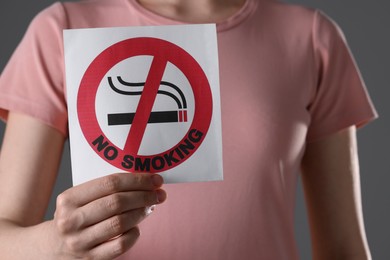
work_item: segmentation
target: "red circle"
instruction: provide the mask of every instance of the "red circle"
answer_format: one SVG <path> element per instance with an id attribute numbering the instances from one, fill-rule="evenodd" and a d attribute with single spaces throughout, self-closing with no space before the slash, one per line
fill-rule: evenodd
<path id="1" fill-rule="evenodd" d="M 165 154 L 173 152 L 180 144 L 184 142 L 192 129 L 195 129 L 203 133 L 203 139 L 198 143 L 194 144 L 195 148 L 184 158 L 161 169 L 155 170 L 151 169 L 150 172 L 161 172 L 175 167 L 183 162 L 191 156 L 199 147 L 207 133 L 211 122 L 212 112 L 212 96 L 210 86 L 207 78 L 203 70 L 196 60 L 187 52 L 180 47 L 168 41 L 156 38 L 141 37 L 123 40 L 109 47 L 99 54 L 92 62 L 87 69 L 81 81 L 78 93 L 77 102 L 77 107 L 79 122 L 83 133 L 86 139 L 94 151 L 103 159 L 117 168 L 127 171 L 132 170 L 124 167 L 122 163 L 124 156 L 127 155 L 140 158 L 141 160 L 152 159 L 157 156 L 162 156 Z M 109 160 L 105 158 L 103 152 L 98 152 L 92 143 L 96 138 L 102 135 L 105 140 L 109 140 L 102 131 L 97 119 L 95 108 L 95 103 L 97 91 L 103 78 L 112 67 L 123 60 L 140 55 L 147 55 L 160 58 L 170 62 L 180 69 L 187 78 L 193 91 L 195 103 L 194 117 L 191 125 L 187 133 L 182 140 L 170 149 L 159 154 L 151 155 L 146 155 L 130 154 L 111 143 L 109 144 L 118 150 L 118 155 L 115 159 Z"/>

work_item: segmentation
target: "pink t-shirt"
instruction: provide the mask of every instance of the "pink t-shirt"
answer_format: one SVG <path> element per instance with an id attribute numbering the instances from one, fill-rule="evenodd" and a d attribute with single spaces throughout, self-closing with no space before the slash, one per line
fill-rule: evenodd
<path id="1" fill-rule="evenodd" d="M 298 255 L 295 243 L 293 222 L 296 185 L 302 156 L 307 142 L 312 142 L 352 125 L 361 126 L 374 118 L 376 114 L 359 75 L 342 34 L 336 25 L 321 12 L 294 5 L 283 4 L 276 1 L 247 0 L 241 10 L 217 26 L 220 67 L 224 168 L 224 181 L 218 182 L 165 185 L 169 199 L 141 224 L 141 238 L 123 259 L 195 260 L 280 259 L 297 259 Z M 134 0 L 91 0 L 77 3 L 57 3 L 40 13 L 34 20 L 0 78 L 0 98 L 1 116 L 5 118 L 8 110 L 22 112 L 32 116 L 67 134 L 67 114 L 65 93 L 62 29 L 73 28 L 181 24 L 146 10 Z"/>

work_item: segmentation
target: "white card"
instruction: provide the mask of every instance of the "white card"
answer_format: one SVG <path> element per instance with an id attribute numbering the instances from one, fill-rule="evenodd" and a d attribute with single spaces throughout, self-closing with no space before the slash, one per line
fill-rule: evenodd
<path id="1" fill-rule="evenodd" d="M 161 174 L 166 183 L 223 180 L 220 96 L 217 41 L 215 24 L 185 25 L 81 29 L 64 30 L 65 62 L 72 171 L 73 183 L 75 185 L 103 176 L 119 172 L 149 172 Z"/>

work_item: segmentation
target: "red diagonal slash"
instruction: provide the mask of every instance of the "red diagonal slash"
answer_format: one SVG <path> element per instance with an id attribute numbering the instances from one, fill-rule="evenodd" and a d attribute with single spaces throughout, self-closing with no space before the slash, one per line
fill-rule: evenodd
<path id="1" fill-rule="evenodd" d="M 156 98 L 157 94 L 165 69 L 167 62 L 167 60 L 161 57 L 154 56 L 149 73 L 147 77 L 143 92 L 137 107 L 135 116 L 128 136 L 125 144 L 124 151 L 128 154 L 137 154 L 140 147 L 145 130 Z"/>

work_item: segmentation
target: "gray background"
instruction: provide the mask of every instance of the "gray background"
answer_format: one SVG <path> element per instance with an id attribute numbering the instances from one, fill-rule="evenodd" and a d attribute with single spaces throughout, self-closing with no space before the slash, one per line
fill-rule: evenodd
<path id="1" fill-rule="evenodd" d="M 390 2 L 385 0 L 311 0 L 285 0 L 288 2 L 302 4 L 322 10 L 335 20 L 343 29 L 356 60 L 359 66 L 375 105 L 381 117 L 369 125 L 358 131 L 364 216 L 366 228 L 373 259 L 390 259 L 390 226 L 388 222 L 390 218 L 390 188 L 388 187 L 390 179 L 389 153 L 390 143 L 390 88 L 388 83 L 390 79 L 390 19 Z M 0 70 L 2 71 L 7 61 L 20 40 L 33 16 L 42 9 L 54 2 L 53 0 L 38 0 L 26 1 L 0 1 L 0 30 L 1 34 L 0 47 Z M 302 259 L 310 259 L 311 252 L 308 227 L 301 186 L 299 188 L 296 210 L 296 234 Z M 49 210 L 46 217 L 51 219 L 54 209 L 55 198 L 58 193 L 71 186 L 71 179 L 68 146 L 64 150 L 63 161 Z M 0 122 L 0 137 L 4 131 L 4 124 Z"/>

